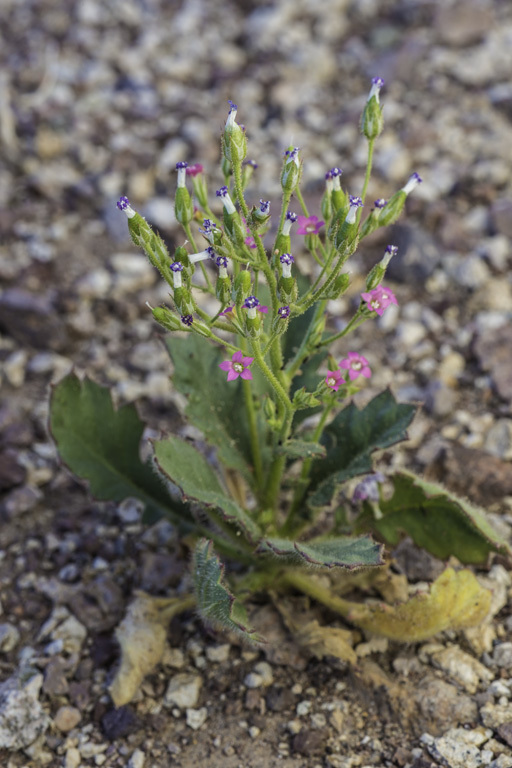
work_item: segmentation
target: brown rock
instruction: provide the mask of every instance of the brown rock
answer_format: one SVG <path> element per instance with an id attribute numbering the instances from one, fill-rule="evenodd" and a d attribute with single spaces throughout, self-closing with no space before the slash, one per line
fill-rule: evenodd
<path id="1" fill-rule="evenodd" d="M 293 751 L 306 756 L 311 756 L 323 754 L 327 737 L 326 733 L 321 730 L 314 730 L 304 729 L 295 735 L 292 741 L 292 749 Z"/>
<path id="2" fill-rule="evenodd" d="M 481 333 L 474 345 L 474 349 L 483 370 L 490 372 L 494 385 L 499 396 L 508 401 L 512 401 L 512 327 L 509 323 L 499 328 Z"/>
<path id="3" fill-rule="evenodd" d="M 10 288 L 0 295 L 0 329 L 25 346 L 46 349 L 60 350 L 66 345 L 67 337 L 64 326 L 57 313 L 53 294 L 36 294 L 16 288 Z"/>
<path id="4" fill-rule="evenodd" d="M 54 724 L 61 732 L 68 732 L 77 726 L 81 719 L 81 714 L 79 710 L 74 707 L 68 706 L 62 706 L 57 712 L 54 718 Z"/>
<path id="5" fill-rule="evenodd" d="M 21 484 L 25 480 L 26 474 L 26 470 L 18 461 L 16 453 L 11 450 L 5 450 L 0 453 L 0 490 L 6 490 Z"/>
<path id="6" fill-rule="evenodd" d="M 416 686 L 415 699 L 421 713 L 417 723 L 421 731 L 426 731 L 435 736 L 441 735 L 452 726 L 476 721 L 478 714 L 476 702 L 468 695 L 461 693 L 459 689 L 441 679 L 426 679 L 421 684 Z"/>
<path id="7" fill-rule="evenodd" d="M 435 19 L 435 29 L 439 39 L 443 43 L 454 46 L 467 46 L 481 41 L 493 26 L 494 20 L 493 10 L 489 5 L 478 0 L 460 0 L 454 4 L 439 3 Z"/>

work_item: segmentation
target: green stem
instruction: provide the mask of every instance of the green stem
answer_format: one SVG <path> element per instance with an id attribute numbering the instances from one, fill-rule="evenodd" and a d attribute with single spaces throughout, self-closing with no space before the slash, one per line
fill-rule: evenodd
<path id="1" fill-rule="evenodd" d="M 261 451 L 258 433 L 256 413 L 254 405 L 253 392 L 250 382 L 246 380 L 242 380 L 242 385 L 244 396 L 245 405 L 250 435 L 251 450 L 254 464 L 254 472 L 257 488 L 261 488 L 263 481 L 263 467 Z M 242 343 L 242 352 L 246 351 L 245 339 Z"/>
<path id="2" fill-rule="evenodd" d="M 309 212 L 300 190 L 299 185 L 297 185 L 295 189 L 295 194 L 305 216 L 309 218 Z"/>
<path id="3" fill-rule="evenodd" d="M 296 571 L 284 571 L 278 579 L 279 586 L 291 587 L 305 594 L 324 605 L 336 613 L 346 618 L 355 610 L 360 608 L 360 604 L 345 600 L 335 595 L 328 589 L 302 572 Z"/>
<path id="4" fill-rule="evenodd" d="M 191 243 L 195 253 L 199 252 L 198 251 L 189 223 L 184 225 L 184 229 L 187 237 Z M 204 266 L 203 262 L 200 262 L 201 269 L 209 290 L 209 291 L 214 292 L 213 286 L 211 282 L 210 278 Z"/>
<path id="5" fill-rule="evenodd" d="M 284 407 L 287 415 L 291 413 L 293 417 L 293 406 L 286 391 L 265 361 L 262 354 L 259 341 L 257 340 L 252 340 L 252 349 L 257 362 L 263 373 L 273 388 L 279 400 Z"/>
<path id="6" fill-rule="evenodd" d="M 361 198 L 364 204 L 368 186 L 370 180 L 372 168 L 373 156 L 374 145 L 375 139 L 370 139 L 368 142 L 368 152 L 367 165 L 365 177 L 361 194 Z M 358 210 L 362 211 L 362 208 Z"/>
<path id="7" fill-rule="evenodd" d="M 286 464 L 286 455 L 280 454 L 274 458 L 271 466 L 268 480 L 265 492 L 265 502 L 267 507 L 274 510 L 276 509 L 280 490 L 282 477 Z M 293 410 L 285 415 L 281 431 L 275 447 L 281 446 L 288 438 L 291 431 L 292 423 L 294 414 Z"/>
<path id="8" fill-rule="evenodd" d="M 343 330 L 321 341 L 317 344 L 317 348 L 329 345 L 333 342 L 347 335 L 350 331 L 354 330 L 362 324 L 367 318 L 366 316 L 361 316 L 359 309 Z"/>

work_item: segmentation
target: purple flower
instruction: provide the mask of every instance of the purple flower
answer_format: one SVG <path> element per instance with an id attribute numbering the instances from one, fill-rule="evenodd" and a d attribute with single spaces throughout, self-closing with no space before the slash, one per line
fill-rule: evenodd
<path id="1" fill-rule="evenodd" d="M 384 80 L 380 77 L 375 77 L 371 80 L 372 84 L 368 97 L 367 102 L 375 96 L 377 103 L 379 103 L 379 95 L 381 88 L 385 85 Z"/>
<path id="2" fill-rule="evenodd" d="M 258 307 L 260 304 L 259 299 L 255 296 L 248 296 L 245 300 L 242 306 L 248 309 L 252 309 Z"/>
<path id="3" fill-rule="evenodd" d="M 270 212 L 270 201 L 266 201 L 262 199 L 260 199 L 260 213 L 264 215 L 268 215 Z"/>
<path id="4" fill-rule="evenodd" d="M 228 265 L 228 261 L 227 257 L 223 256 L 218 256 L 215 260 L 216 266 L 218 267 L 222 267 L 226 268 Z"/>
<path id="5" fill-rule="evenodd" d="M 249 236 L 244 239 L 244 243 L 250 248 L 252 249 L 256 249 L 257 247 L 256 243 L 253 237 Z"/>
<path id="6" fill-rule="evenodd" d="M 333 178 L 341 176 L 343 172 L 339 167 L 333 167 L 329 172 L 331 176 L 331 178 Z"/>
<path id="7" fill-rule="evenodd" d="M 183 269 L 183 264 L 179 261 L 174 261 L 170 266 L 171 271 L 175 272 L 181 272 Z"/>
<path id="8" fill-rule="evenodd" d="M 304 235 L 314 235 L 318 233 L 320 229 L 324 226 L 325 222 L 319 220 L 317 216 L 313 216 L 307 217 L 302 215 L 298 217 L 299 225 L 297 230 L 297 234 Z"/>
<path id="9" fill-rule="evenodd" d="M 374 311 L 381 317 L 386 308 L 392 303 L 398 305 L 397 299 L 394 294 L 389 288 L 380 285 L 368 292 L 362 293 L 361 296 L 367 303 L 368 308 L 370 311 Z"/>
<path id="10" fill-rule="evenodd" d="M 289 253 L 285 253 L 280 256 L 280 262 L 283 264 L 290 265 L 294 263 L 294 257 Z"/>
<path id="11" fill-rule="evenodd" d="M 258 168 L 258 164 L 253 160 L 248 160 L 243 162 L 244 165 L 249 165 L 254 169 Z"/>
<path id="12" fill-rule="evenodd" d="M 326 385 L 333 390 L 337 392 L 340 386 L 346 383 L 339 369 L 331 372 L 330 371 L 325 380 Z"/>
<path id="13" fill-rule="evenodd" d="M 349 352 L 347 357 L 340 361 L 340 367 L 349 371 L 349 377 L 352 382 L 361 375 L 366 378 L 371 378 L 371 371 L 367 359 L 361 355 L 355 352 Z"/>
<path id="14" fill-rule="evenodd" d="M 193 321 L 193 316 L 189 314 L 187 315 L 181 316 L 181 322 L 185 325 L 189 327 L 192 325 Z"/>
<path id="15" fill-rule="evenodd" d="M 176 163 L 176 170 L 185 169 L 188 167 L 188 162 L 184 161 L 181 161 Z"/>
<path id="16" fill-rule="evenodd" d="M 251 380 L 253 377 L 249 367 L 255 359 L 251 357 L 244 357 L 241 351 L 238 351 L 233 354 L 231 361 L 225 361 L 219 364 L 219 367 L 223 370 L 228 372 L 227 381 L 232 381 L 240 377 L 246 380 Z"/>
<path id="17" fill-rule="evenodd" d="M 233 312 L 233 306 L 229 306 L 224 309 L 224 310 L 220 312 L 219 316 L 225 316 L 232 312 Z"/>
<path id="18" fill-rule="evenodd" d="M 388 245 L 385 250 L 385 253 L 389 253 L 392 256 L 396 255 L 396 254 L 398 251 L 398 247 L 393 245 Z"/>
<path id="19" fill-rule="evenodd" d="M 286 306 L 279 307 L 277 311 L 277 315 L 282 319 L 285 319 L 289 317 L 290 313 L 290 308 L 288 305 L 284 305 Z"/>
<path id="20" fill-rule="evenodd" d="M 422 183 L 422 179 L 418 173 L 414 172 L 410 177 L 405 185 L 402 189 L 406 195 L 410 194 L 415 188 L 418 184 Z"/>
<path id="21" fill-rule="evenodd" d="M 224 185 L 216 191 L 216 196 L 223 197 L 228 194 L 228 187 Z"/>
<path id="22" fill-rule="evenodd" d="M 119 210 L 124 211 L 130 205 L 129 200 L 126 196 L 121 196 L 119 200 L 118 200 L 116 204 Z"/>
<path id="23" fill-rule="evenodd" d="M 203 165 L 199 163 L 196 163 L 186 168 L 186 175 L 188 175 L 194 177 L 199 174 L 203 172 Z"/>
<path id="24" fill-rule="evenodd" d="M 285 220 L 290 221 L 293 223 L 297 221 L 297 214 L 294 213 L 290 211 L 289 210 L 286 214 Z"/>
<path id="25" fill-rule="evenodd" d="M 230 106 L 230 112 L 234 110 L 235 112 L 238 108 L 237 106 L 232 100 L 228 100 L 228 102 Z"/>
<path id="26" fill-rule="evenodd" d="M 349 195 L 349 203 L 351 207 L 362 207 L 363 203 L 362 198 L 357 196 Z"/>
<path id="27" fill-rule="evenodd" d="M 383 474 L 379 472 L 367 476 L 356 486 L 352 497 L 352 501 L 355 502 L 368 500 L 377 502 L 379 499 L 379 491 L 378 484 L 384 482 L 385 478 Z"/>
<path id="28" fill-rule="evenodd" d="M 385 207 L 386 204 L 387 206 L 387 200 L 383 198 L 380 198 L 374 201 L 374 203 L 375 207 L 381 209 Z"/>

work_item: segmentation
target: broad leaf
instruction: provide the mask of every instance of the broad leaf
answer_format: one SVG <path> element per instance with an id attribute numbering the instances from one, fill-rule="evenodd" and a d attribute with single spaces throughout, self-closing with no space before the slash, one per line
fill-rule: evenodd
<path id="1" fill-rule="evenodd" d="M 378 395 L 360 411 L 352 402 L 342 410 L 325 430 L 322 442 L 327 448 L 327 457 L 313 463 L 310 488 L 314 491 L 309 498 L 309 505 L 314 508 L 329 505 L 339 486 L 346 481 L 358 475 L 370 472 L 372 468 L 372 453 L 379 449 L 383 449 L 407 438 L 407 430 L 417 410 L 416 406 L 408 404 L 398 404 L 391 391 L 387 389 Z"/>
<path id="2" fill-rule="evenodd" d="M 179 523 L 193 520 L 186 505 L 172 499 L 150 462 L 145 464 L 140 460 L 139 449 L 144 426 L 140 420 L 133 403 L 114 410 L 109 390 L 86 378 L 82 381 L 72 372 L 53 387 L 50 406 L 50 430 L 57 445 L 62 460 L 74 474 L 88 482 L 93 496 L 101 500 L 121 501 L 128 497 L 136 497 L 146 504 L 146 513 L 157 517 L 165 514 Z"/>
<path id="3" fill-rule="evenodd" d="M 490 609 L 492 596 L 490 591 L 481 586 L 472 572 L 468 570 L 455 571 L 448 567 L 431 586 L 430 592 L 417 594 L 404 603 L 393 606 L 386 604 L 374 606 L 362 604 L 349 613 L 348 619 L 358 626 L 384 636 L 404 642 L 416 642 L 425 640 L 444 630 L 451 629 L 455 630 L 478 625 L 484 620 Z"/>
<path id="4" fill-rule="evenodd" d="M 278 454 L 283 454 L 293 459 L 300 458 L 323 457 L 326 455 L 326 450 L 324 446 L 318 443 L 294 439 L 290 439 L 281 446 L 277 451 Z"/>
<path id="5" fill-rule="evenodd" d="M 187 399 L 186 413 L 191 423 L 203 432 L 207 442 L 217 448 L 220 462 L 226 467 L 238 471 L 252 485 L 252 454 L 241 379 L 231 382 L 226 382 L 226 373 L 217 366 L 226 358 L 221 351 L 200 337 L 190 334 L 185 338 L 169 337 L 166 342 L 174 367 L 173 384 Z M 264 467 L 270 458 L 267 446 L 266 426 L 261 413 L 257 413 L 258 433 Z M 253 365 L 253 379 L 250 387 L 260 401 L 268 386 Z"/>
<path id="6" fill-rule="evenodd" d="M 160 470 L 174 484 L 179 487 L 186 499 L 197 502 L 220 511 L 224 519 L 239 526 L 250 540 L 259 539 L 260 531 L 257 525 L 247 514 L 227 493 L 223 488 L 217 475 L 204 456 L 200 453 L 189 443 L 175 436 L 169 436 L 159 441 L 153 441 L 155 459 Z"/>
<path id="7" fill-rule="evenodd" d="M 244 609 L 222 582 L 224 568 L 219 559 L 213 550 L 213 542 L 202 538 L 196 545 L 193 560 L 193 578 L 198 610 L 205 621 L 215 627 L 229 630 L 236 633 L 253 642 L 264 642 L 262 638 L 252 629 L 248 627 L 247 617 Z"/>
<path id="8" fill-rule="evenodd" d="M 258 544 L 257 553 L 270 553 L 289 560 L 294 564 L 305 565 L 313 565 L 331 568 L 338 567 L 350 570 L 362 567 L 377 566 L 383 565 L 382 546 L 375 542 L 368 536 L 353 538 L 346 537 L 304 542 L 294 542 L 286 539 L 272 538 L 265 538 Z"/>
<path id="9" fill-rule="evenodd" d="M 401 472 L 393 475 L 394 493 L 391 499 L 381 501 L 380 506 L 383 517 L 376 521 L 368 510 L 364 515 L 365 528 L 375 530 L 389 545 L 396 545 L 403 534 L 409 534 L 416 544 L 441 559 L 447 559 L 453 555 L 464 563 L 486 563 L 490 552 L 498 552 L 508 557 L 512 555 L 510 547 L 493 529 L 481 510 L 438 485 L 426 481 L 411 473 Z"/>

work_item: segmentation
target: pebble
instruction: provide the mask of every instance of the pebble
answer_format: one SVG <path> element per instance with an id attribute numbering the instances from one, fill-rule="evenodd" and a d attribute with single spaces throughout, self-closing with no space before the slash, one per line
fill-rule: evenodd
<path id="1" fill-rule="evenodd" d="M 132 498 L 128 498 L 124 500 L 117 506 L 116 511 L 118 517 L 120 521 L 127 525 L 140 523 L 144 509 L 144 504 L 138 499 Z"/>
<path id="2" fill-rule="evenodd" d="M 54 717 L 54 725 L 62 732 L 68 732 L 77 726 L 81 719 L 81 713 L 77 708 L 70 706 L 61 706 Z"/>
<path id="3" fill-rule="evenodd" d="M 207 647 L 206 651 L 206 655 L 209 661 L 216 663 L 223 663 L 227 661 L 230 654 L 230 650 L 231 646 L 228 644 L 222 644 L 220 645 Z"/>
<path id="4" fill-rule="evenodd" d="M 493 653 L 493 661 L 497 666 L 508 670 L 512 670 L 512 642 L 505 642 L 495 645 Z"/>
<path id="5" fill-rule="evenodd" d="M 186 720 L 187 726 L 194 730 L 200 729 L 202 725 L 206 722 L 208 715 L 208 711 L 206 707 L 203 707 L 199 709 L 187 708 L 186 713 Z"/>
<path id="6" fill-rule="evenodd" d="M 297 715 L 300 717 L 307 715 L 310 711 L 312 706 L 312 702 L 308 700 L 303 700 L 297 704 L 296 711 Z"/>
<path id="7" fill-rule="evenodd" d="M 495 730 L 504 723 L 512 722 L 512 702 L 500 703 L 487 702 L 479 710 L 481 719 L 484 726 Z"/>
<path id="8" fill-rule="evenodd" d="M 489 750 L 480 750 L 480 746 L 484 744 L 492 735 L 492 731 L 481 728 L 472 730 L 466 730 L 462 728 L 452 728 L 439 738 L 434 738 L 429 734 L 424 734 L 421 739 L 434 759 L 453 768 L 479 768 L 490 763 L 493 758 L 493 753 Z"/>
<path id="9" fill-rule="evenodd" d="M 496 421 L 489 430 L 486 435 L 483 447 L 487 452 L 505 460 L 512 460 L 512 419 L 507 419 L 503 418 Z"/>
<path id="10" fill-rule="evenodd" d="M 454 645 L 432 654 L 431 658 L 434 665 L 442 669 L 456 682 L 463 686 L 464 689 L 470 693 L 475 693 L 479 687 L 480 681 L 489 682 L 493 679 L 493 673 L 469 654 Z"/>
<path id="11" fill-rule="evenodd" d="M 146 757 L 145 753 L 141 750 L 137 748 L 133 752 L 127 765 L 127 768 L 144 768 L 145 761 Z"/>
<path id="12" fill-rule="evenodd" d="M 198 702 L 203 680 L 199 675 L 195 675 L 191 673 L 180 673 L 171 678 L 164 697 L 164 702 L 167 707 L 177 706 L 181 709 L 193 709 Z"/>
<path id="13" fill-rule="evenodd" d="M 22 386 L 25 380 L 27 361 L 28 357 L 26 350 L 15 350 L 7 359 L 3 361 L 2 368 L 3 371 L 7 380 L 13 387 L 18 388 Z"/>
<path id="14" fill-rule="evenodd" d="M 65 759 L 64 768 L 79 768 L 81 761 L 81 755 L 79 750 L 74 747 L 70 747 L 66 752 Z"/>
<path id="15" fill-rule="evenodd" d="M 43 497 L 42 493 L 39 489 L 28 485 L 24 485 L 14 489 L 4 498 L 2 505 L 5 512 L 10 519 L 14 519 L 19 515 L 26 513 L 33 509 Z"/>
<path id="16" fill-rule="evenodd" d="M 0 684 L 0 748 L 16 751 L 27 748 L 31 744 L 46 731 L 50 723 L 50 719 L 43 709 L 39 699 L 39 694 L 43 680 L 42 674 L 36 674 L 23 684 L 17 677 L 11 677 Z"/>
<path id="17" fill-rule="evenodd" d="M 0 653 L 8 653 L 16 647 L 20 639 L 20 634 L 18 629 L 12 624 L 7 622 L 0 624 Z"/>

